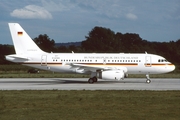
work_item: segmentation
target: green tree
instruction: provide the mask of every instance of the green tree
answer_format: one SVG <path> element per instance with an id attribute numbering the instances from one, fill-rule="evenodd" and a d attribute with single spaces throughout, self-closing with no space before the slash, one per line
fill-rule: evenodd
<path id="1" fill-rule="evenodd" d="M 8 63 L 12 64 L 12 62 L 10 62 L 5 59 L 5 55 L 14 54 L 15 52 L 14 47 L 11 45 L 0 45 L 0 64 L 10 64 Z"/>
<path id="2" fill-rule="evenodd" d="M 118 52 L 143 52 L 145 51 L 141 45 L 142 43 L 146 44 L 145 43 L 139 35 L 134 33 L 129 33 L 123 34 L 119 32 L 118 31 L 115 35 L 114 31 L 111 30 L 107 28 L 99 27 L 95 27 L 89 32 L 89 36 L 86 36 L 86 40 L 82 42 L 82 48 L 89 52 L 104 52 L 108 53 L 113 52 L 117 53 Z"/>
<path id="3" fill-rule="evenodd" d="M 55 52 L 66 53 L 64 52 L 69 52 L 68 48 L 65 46 L 61 46 L 57 47 Z"/>
<path id="4" fill-rule="evenodd" d="M 35 43 L 44 51 L 49 52 L 53 52 L 55 49 L 54 45 L 55 47 L 55 41 L 54 40 L 49 38 L 47 35 L 47 34 L 42 35 L 41 33 L 38 37 L 34 38 Z"/>
<path id="5" fill-rule="evenodd" d="M 82 48 L 86 50 L 88 52 L 112 52 L 113 50 L 112 45 L 113 47 L 114 41 L 114 36 L 115 36 L 114 32 L 107 28 L 99 27 L 95 27 L 89 32 L 89 36 L 86 36 L 86 40 L 84 41 L 82 41 Z"/>
<path id="6" fill-rule="evenodd" d="M 139 38 L 141 37 L 137 34 L 133 33 L 127 33 L 123 35 L 121 42 L 122 42 L 122 46 L 124 46 L 124 52 L 137 52 L 135 53 L 139 52 L 142 52 L 142 45 L 141 47 L 142 42 L 142 38 Z"/>

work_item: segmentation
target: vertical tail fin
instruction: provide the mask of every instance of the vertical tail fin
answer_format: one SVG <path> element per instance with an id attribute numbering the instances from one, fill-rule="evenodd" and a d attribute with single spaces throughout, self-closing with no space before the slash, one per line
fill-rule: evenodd
<path id="1" fill-rule="evenodd" d="M 15 49 L 17 55 L 24 54 L 44 53 L 45 52 L 41 50 L 34 42 L 25 31 L 18 23 L 9 23 L 10 32 L 12 37 L 13 42 Z"/>

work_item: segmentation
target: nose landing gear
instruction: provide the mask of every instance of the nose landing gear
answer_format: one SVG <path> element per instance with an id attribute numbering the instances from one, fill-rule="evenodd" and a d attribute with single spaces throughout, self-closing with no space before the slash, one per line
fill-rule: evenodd
<path id="1" fill-rule="evenodd" d="M 149 83 L 147 84 L 151 83 L 151 81 L 149 75 L 150 74 L 146 74 L 146 79 L 147 77 L 146 83 Z"/>
<path id="2" fill-rule="evenodd" d="M 148 83 L 151 83 L 151 81 L 152 80 L 148 79 L 147 78 L 146 83 L 150 84 Z"/>

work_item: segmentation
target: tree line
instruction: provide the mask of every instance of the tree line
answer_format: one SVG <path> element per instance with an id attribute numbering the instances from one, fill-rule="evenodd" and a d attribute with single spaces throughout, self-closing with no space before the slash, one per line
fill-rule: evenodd
<path id="1" fill-rule="evenodd" d="M 71 45 L 69 46 L 56 46 L 55 42 L 52 38 L 51 40 L 47 34 L 42 35 L 41 33 L 38 37 L 37 37 L 33 39 L 36 44 L 43 50 L 47 52 L 55 52 L 53 53 L 62 52 L 70 52 L 72 51 L 76 53 L 81 53 L 85 52 L 90 53 L 122 53 L 120 52 L 127 53 L 144 53 L 144 52 L 161 55 L 161 56 L 165 57 L 168 61 L 170 61 L 175 64 L 178 65 L 180 60 L 180 39 L 175 41 L 163 42 L 151 42 L 143 39 L 138 35 L 140 34 L 132 33 L 127 33 L 123 34 L 119 32 L 115 33 L 115 32 L 108 28 L 107 28 L 96 26 L 88 33 L 88 36 L 85 36 L 85 40 L 82 41 L 80 46 Z M 0 64 L 9 64 L 9 62 L 5 60 L 4 56 L 9 54 L 13 54 L 15 53 L 14 48 L 12 45 L 0 45 Z"/>

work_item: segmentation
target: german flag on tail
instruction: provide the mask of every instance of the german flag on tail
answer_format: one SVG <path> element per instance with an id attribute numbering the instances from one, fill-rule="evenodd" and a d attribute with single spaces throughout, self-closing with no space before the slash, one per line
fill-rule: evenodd
<path id="1" fill-rule="evenodd" d="M 18 32 L 18 34 L 17 32 L 18 36 L 22 36 L 23 34 L 23 32 Z"/>

